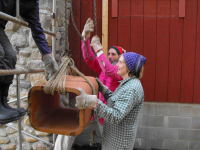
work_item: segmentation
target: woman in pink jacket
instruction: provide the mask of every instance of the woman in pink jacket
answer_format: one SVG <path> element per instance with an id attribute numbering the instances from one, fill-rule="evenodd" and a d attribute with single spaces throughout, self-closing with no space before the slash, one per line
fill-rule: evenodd
<path id="1" fill-rule="evenodd" d="M 89 39 L 85 41 L 82 41 L 82 45 L 81 47 L 84 60 L 91 69 L 93 70 L 98 74 L 99 78 L 110 90 L 114 91 L 119 84 L 119 82 L 121 79 L 121 77 L 120 76 L 116 74 L 117 70 L 117 66 L 115 64 L 118 60 L 119 56 L 123 53 L 122 50 L 122 48 L 118 46 L 112 46 L 109 50 L 108 55 L 109 61 L 106 57 L 106 56 L 101 49 L 95 55 L 95 51 L 93 49 L 90 45 L 90 41 Z M 116 52 L 119 51 L 119 54 Z M 99 95 L 100 97 L 102 96 L 100 95 Z M 102 101 L 104 101 L 103 98 Z M 93 39 L 95 38 L 94 36 Z"/>
<path id="2" fill-rule="evenodd" d="M 100 81 L 105 85 L 112 91 L 113 91 L 118 87 L 119 83 L 119 81 L 123 79 L 117 74 L 117 68 L 116 63 L 117 63 L 120 56 L 120 55 L 124 53 L 124 49 L 122 47 L 118 46 L 111 46 L 108 52 L 108 59 L 106 56 L 103 52 L 103 48 L 100 42 L 100 40 L 98 36 L 93 36 L 90 44 L 90 35 L 94 28 L 93 20 L 89 18 L 86 23 L 85 25 L 82 33 L 83 39 L 81 42 L 81 47 L 82 53 L 84 60 L 89 67 L 98 74 L 99 78 Z M 106 103 L 106 101 L 101 93 L 99 93 L 99 99 L 105 103 Z M 102 118 L 98 121 L 102 124 L 103 124 L 103 120 Z"/>

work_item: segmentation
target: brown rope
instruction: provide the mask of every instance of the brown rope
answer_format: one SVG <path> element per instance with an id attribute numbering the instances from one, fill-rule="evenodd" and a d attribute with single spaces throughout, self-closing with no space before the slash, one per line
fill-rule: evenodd
<path id="1" fill-rule="evenodd" d="M 54 94 L 55 91 L 57 91 L 60 93 L 65 93 L 65 80 L 64 75 L 68 74 L 69 73 L 68 70 L 70 69 L 83 78 L 84 78 L 91 88 L 93 94 L 96 94 L 96 92 L 91 82 L 86 78 L 84 74 L 79 71 L 75 66 L 74 64 L 74 60 L 71 58 L 67 56 L 66 55 L 63 59 L 62 63 L 58 72 L 52 76 L 50 80 L 48 82 L 44 89 L 44 91 L 45 93 Z M 68 5 L 67 9 L 69 10 L 69 15 L 70 13 L 71 17 L 72 24 L 78 36 L 83 40 L 83 38 L 75 22 L 75 18 L 74 18 L 72 2 L 73 1 L 69 0 L 67 5 Z M 93 11 L 94 19 L 95 31 L 97 35 L 97 25 L 96 8 L 96 0 L 94 0 L 93 4 L 94 8 Z M 88 51 L 88 47 L 85 45 L 87 45 L 85 41 L 84 42 L 85 46 L 87 51 Z M 67 19 L 68 24 L 67 25 L 69 24 L 69 16 L 67 16 L 68 21 Z M 69 43 L 68 46 L 67 48 L 69 48 Z M 88 54 L 88 53 L 89 52 L 85 53 Z"/>
<path id="2" fill-rule="evenodd" d="M 75 22 L 73 11 L 73 6 L 71 1 L 70 10 L 72 24 L 77 34 L 84 43 L 84 45 L 86 49 L 86 55 L 90 60 L 91 58 L 89 56 L 88 51 L 88 47 L 85 45 L 87 45 L 85 40 L 83 40 L 83 38 Z M 97 22 L 96 7 L 97 7 L 96 4 L 96 0 L 94 0 L 93 3 L 93 8 L 94 6 L 93 11 L 94 20 L 95 34 L 97 35 L 98 28 L 97 27 Z M 95 51 L 94 54 L 96 55 Z"/>
<path id="3" fill-rule="evenodd" d="M 75 22 L 74 13 L 73 15 L 73 10 L 72 1 L 71 4 L 70 11 L 72 24 L 77 34 L 81 39 L 82 41 L 83 39 L 83 38 Z"/>
<path id="4" fill-rule="evenodd" d="M 65 88 L 65 84 L 66 80 L 65 75 L 69 73 L 69 69 L 72 69 L 72 71 L 86 80 L 86 81 L 89 85 L 92 90 L 92 94 L 96 94 L 96 93 L 95 89 L 93 85 L 90 81 L 90 80 L 87 79 L 84 74 L 79 71 L 75 66 L 74 64 L 74 60 L 71 58 L 67 56 L 66 55 L 63 59 L 61 66 L 57 73 L 52 76 L 45 87 L 44 88 L 44 92 L 50 94 L 52 94 L 53 95 L 55 91 L 58 91 L 60 93 L 66 93 Z"/>
<path id="5" fill-rule="evenodd" d="M 98 94 L 97 93 L 94 87 L 93 88 L 93 84 L 90 82 L 91 81 L 87 79 L 84 74 L 79 71 L 75 66 L 71 66 L 71 69 L 74 71 L 80 76 L 86 80 L 86 81 L 89 85 L 92 90 L 92 94 L 94 95 Z"/>
<path id="6" fill-rule="evenodd" d="M 71 18 L 72 24 L 77 34 L 81 39 L 82 41 L 83 38 L 75 22 L 75 20 L 73 12 L 73 8 L 72 1 L 70 0 L 69 2 L 72 4 L 68 6 L 70 6 L 69 10 L 70 9 Z M 95 33 L 97 35 L 98 28 L 97 27 L 97 12 L 96 14 L 97 9 L 97 5 L 96 0 L 93 0 L 93 13 L 94 19 Z"/>

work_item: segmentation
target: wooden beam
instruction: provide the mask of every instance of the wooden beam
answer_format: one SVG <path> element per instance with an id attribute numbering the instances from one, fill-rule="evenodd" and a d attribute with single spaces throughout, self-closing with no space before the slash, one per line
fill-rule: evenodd
<path id="1" fill-rule="evenodd" d="M 108 0 L 102 0 L 102 46 L 103 44 L 105 54 L 107 54 L 108 50 Z"/>
<path id="2" fill-rule="evenodd" d="M 185 17 L 186 1 L 184 0 L 179 0 L 179 17 L 183 18 L 184 17 Z"/>

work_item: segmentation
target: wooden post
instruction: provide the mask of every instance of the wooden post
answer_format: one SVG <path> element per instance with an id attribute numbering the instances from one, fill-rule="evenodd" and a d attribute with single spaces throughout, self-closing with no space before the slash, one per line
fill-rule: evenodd
<path id="1" fill-rule="evenodd" d="M 102 0 L 102 44 L 104 48 L 104 53 L 107 54 L 108 48 L 108 0 Z"/>

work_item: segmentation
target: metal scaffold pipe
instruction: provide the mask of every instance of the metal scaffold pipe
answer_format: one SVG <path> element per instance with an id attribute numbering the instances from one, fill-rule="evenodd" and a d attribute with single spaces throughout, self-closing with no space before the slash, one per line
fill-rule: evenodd
<path id="1" fill-rule="evenodd" d="M 27 22 L 26 22 L 15 17 L 9 15 L 0 11 L 0 18 L 6 20 L 19 24 L 26 27 L 29 27 Z M 48 34 L 52 36 L 56 36 L 56 34 L 54 32 L 46 30 L 44 30 L 44 33 Z"/>
<path id="2" fill-rule="evenodd" d="M 19 18 L 20 16 L 20 3 L 19 5 L 20 1 L 21 0 L 16 0 L 16 17 Z"/>
<path id="3" fill-rule="evenodd" d="M 0 76 L 11 75 L 17 74 L 16 75 L 22 74 L 35 73 L 39 73 L 44 72 L 44 69 L 20 69 L 6 70 L 0 69 Z"/>
<path id="4" fill-rule="evenodd" d="M 47 141 L 46 141 L 43 139 L 36 136 L 34 136 L 24 131 L 21 131 L 22 133 L 33 138 L 43 142 L 44 143 L 52 147 L 55 146 L 53 144 Z M 19 130 L 17 128 L 9 124 L 6 125 L 6 126 L 15 130 Z"/>
<path id="5" fill-rule="evenodd" d="M 56 15 L 55 17 L 56 11 L 56 0 L 53 0 L 53 6 L 52 10 L 53 14 L 52 25 L 52 30 L 55 34 L 56 30 L 56 23 L 55 19 Z M 56 39 L 53 35 L 52 38 L 52 53 L 54 57 L 56 46 Z"/>

